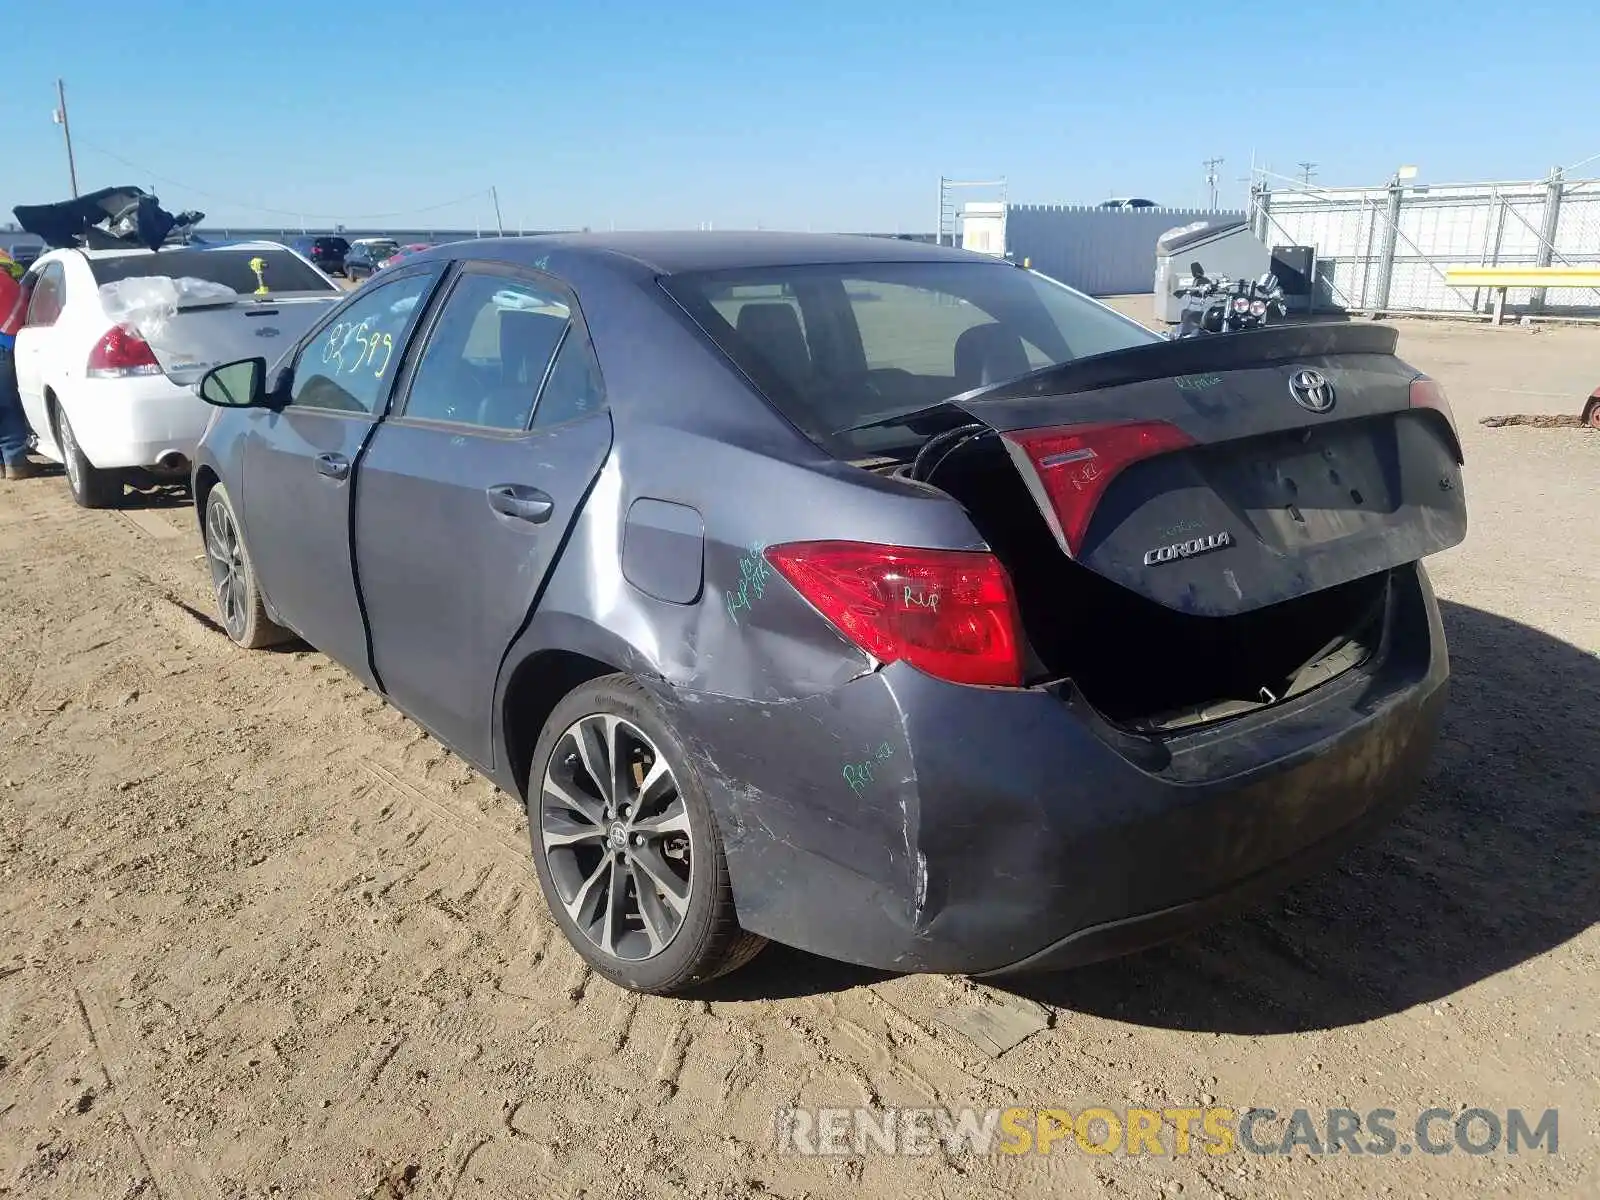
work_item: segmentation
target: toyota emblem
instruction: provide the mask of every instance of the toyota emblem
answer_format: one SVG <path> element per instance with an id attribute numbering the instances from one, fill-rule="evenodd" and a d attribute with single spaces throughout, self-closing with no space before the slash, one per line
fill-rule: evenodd
<path id="1" fill-rule="evenodd" d="M 1294 372 L 1289 381 L 1289 389 L 1295 402 L 1312 413 L 1325 413 L 1331 410 L 1335 402 L 1334 386 L 1319 372 L 1308 368 Z"/>

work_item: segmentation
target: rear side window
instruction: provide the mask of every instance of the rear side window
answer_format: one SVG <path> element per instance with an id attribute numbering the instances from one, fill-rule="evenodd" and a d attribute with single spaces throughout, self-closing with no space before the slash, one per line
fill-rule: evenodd
<path id="1" fill-rule="evenodd" d="M 534 428 L 546 427 L 584 416 L 599 409 L 603 403 L 602 381 L 598 364 L 588 340 L 579 327 L 571 324 L 558 352 L 556 359 L 538 399 L 532 423 Z"/>
<path id="2" fill-rule="evenodd" d="M 53 325 L 65 307 L 65 288 L 64 271 L 59 262 L 52 262 L 41 271 L 31 289 L 25 322 L 25 327 L 46 326 Z"/>
<path id="3" fill-rule="evenodd" d="M 224 285 L 243 295 L 253 294 L 262 283 L 273 293 L 324 293 L 340 290 L 314 268 L 286 249 L 203 249 L 185 248 L 138 254 L 90 259 L 91 270 L 98 285 L 141 276 L 193 277 Z M 252 259 L 261 259 L 261 281 L 251 266 Z"/>
<path id="4" fill-rule="evenodd" d="M 447 299 L 414 373 L 404 416 L 508 430 L 526 430 L 537 397 L 570 322 L 571 311 L 566 299 L 552 288 L 495 274 L 463 274 Z"/>
<path id="5" fill-rule="evenodd" d="M 684 274 L 666 277 L 662 284 L 787 418 L 820 445 L 845 458 L 906 441 L 906 430 L 859 430 L 856 426 L 929 406 L 964 392 L 1013 379 L 1044 367 L 1161 340 L 1151 332 L 1062 284 L 1004 263 L 931 261 L 914 263 L 843 263 Z"/>

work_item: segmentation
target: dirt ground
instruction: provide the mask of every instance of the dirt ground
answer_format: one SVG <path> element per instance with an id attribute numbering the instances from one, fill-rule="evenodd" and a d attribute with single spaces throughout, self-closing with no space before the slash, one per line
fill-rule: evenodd
<path id="1" fill-rule="evenodd" d="M 0 1195 L 48 1198 L 375 1197 L 1119 1197 L 1566 1196 L 1600 1193 L 1600 997 L 1597 993 L 1600 712 L 1600 434 L 1578 429 L 1482 428 L 1483 415 L 1573 411 L 1600 379 L 1600 331 L 1407 323 L 1400 353 L 1447 385 L 1465 439 L 1472 529 L 1467 543 L 1430 564 L 1450 636 L 1456 682 L 1445 735 L 1420 802 L 1378 841 L 1249 916 L 1168 948 L 1004 991 L 949 977 L 882 977 L 774 948 L 701 1001 L 638 1000 L 590 976 L 543 911 L 519 807 L 317 652 L 237 652 L 215 628 L 190 507 L 159 499 L 115 513 L 76 510 L 60 477 L 0 487 Z M 773 1153 L 772 1110 L 794 1103 L 928 1106 L 1394 1108 L 1405 1122 L 1426 1107 L 1559 1110 L 1559 1154 L 1095 1157 L 1069 1147 L 1047 1157 L 804 1158 Z M 963 1032 L 977 1015 L 1038 1030 L 1003 1053 Z"/>

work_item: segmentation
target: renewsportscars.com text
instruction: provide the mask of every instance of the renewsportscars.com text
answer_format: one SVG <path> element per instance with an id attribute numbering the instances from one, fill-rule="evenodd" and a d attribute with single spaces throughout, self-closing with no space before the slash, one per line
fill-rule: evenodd
<path id="1" fill-rule="evenodd" d="M 941 1149 L 952 1155 L 1021 1155 L 1077 1152 L 1095 1155 L 1288 1155 L 1298 1151 L 1315 1155 L 1410 1155 L 1558 1153 L 1558 1111 L 1429 1108 L 1407 1117 L 1392 1109 L 1298 1108 L 1282 1112 L 1261 1106 L 1243 1110 L 1214 1106 L 1186 1108 L 1009 1108 L 1003 1109 L 789 1108 L 776 1110 L 775 1132 L 778 1153 L 809 1156 L 930 1155 Z"/>

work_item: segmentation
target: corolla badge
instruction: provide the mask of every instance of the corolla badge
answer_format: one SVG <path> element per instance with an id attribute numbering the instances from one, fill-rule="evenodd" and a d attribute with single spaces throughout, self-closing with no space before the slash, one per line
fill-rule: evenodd
<path id="1" fill-rule="evenodd" d="M 1335 402 L 1334 388 L 1324 375 L 1313 369 L 1301 369 L 1292 374 L 1289 381 L 1289 389 L 1295 402 L 1312 413 L 1325 413 L 1331 410 Z"/>
<path id="2" fill-rule="evenodd" d="M 1225 530 L 1217 533 L 1195 538 L 1150 550 L 1145 553 L 1143 560 L 1145 566 L 1157 565 L 1191 557 L 1228 547 L 1234 543 L 1231 534 Z"/>

